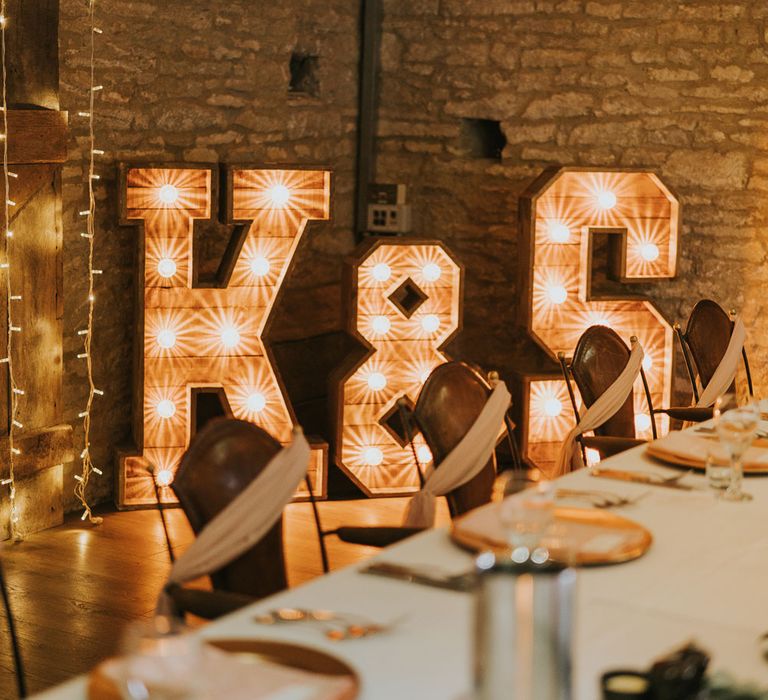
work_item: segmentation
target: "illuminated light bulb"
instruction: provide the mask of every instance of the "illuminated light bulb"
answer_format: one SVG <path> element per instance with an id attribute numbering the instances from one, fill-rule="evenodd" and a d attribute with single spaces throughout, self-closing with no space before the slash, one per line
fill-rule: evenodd
<path id="1" fill-rule="evenodd" d="M 375 280 L 381 282 L 385 282 L 390 278 L 391 274 L 391 270 L 390 266 L 386 263 L 381 262 L 377 264 L 373 267 L 372 274 Z"/>
<path id="2" fill-rule="evenodd" d="M 157 264 L 157 271 L 160 276 L 164 278 L 169 278 L 174 276 L 177 271 L 176 263 L 171 259 L 166 257 L 159 260 Z"/>
<path id="3" fill-rule="evenodd" d="M 387 384 L 387 380 L 383 373 L 377 372 L 373 372 L 368 375 L 367 379 L 367 383 L 369 388 L 374 391 L 378 391 L 384 389 Z"/>
<path id="4" fill-rule="evenodd" d="M 643 358 L 642 363 L 643 370 L 647 372 L 650 371 L 653 366 L 653 361 L 651 356 L 646 354 Z"/>
<path id="5" fill-rule="evenodd" d="M 373 466 L 377 466 L 382 463 L 384 455 L 381 449 L 373 446 L 369 446 L 364 449 L 363 454 L 363 460 L 366 465 Z"/>
<path id="6" fill-rule="evenodd" d="M 437 281 L 440 277 L 442 273 L 440 266 L 433 262 L 431 262 L 424 265 L 422 269 L 422 274 L 425 280 L 429 282 L 433 282 Z"/>
<path id="7" fill-rule="evenodd" d="M 431 373 L 431 369 L 427 368 L 428 369 L 424 369 L 419 375 L 419 378 L 422 383 L 426 382 L 429 377 Z"/>
<path id="8" fill-rule="evenodd" d="M 158 486 L 164 487 L 170 485 L 173 479 L 173 474 L 171 470 L 167 469 L 162 469 L 156 472 L 155 479 Z"/>
<path id="9" fill-rule="evenodd" d="M 548 229 L 548 235 L 552 243 L 566 243 L 569 241 L 571 233 L 569 227 L 560 221 L 549 221 L 547 225 Z"/>
<path id="10" fill-rule="evenodd" d="M 587 465 L 590 466 L 597 464 L 601 461 L 599 451 L 593 448 L 587 448 L 586 451 Z"/>
<path id="11" fill-rule="evenodd" d="M 554 397 L 550 397 L 544 400 L 543 406 L 543 410 L 545 415 L 549 417 L 556 417 L 560 415 L 562 411 L 562 404 L 560 400 Z"/>
<path id="12" fill-rule="evenodd" d="M 423 330 L 428 333 L 432 333 L 438 330 L 440 326 L 440 321 L 437 315 L 430 314 L 423 317 L 421 321 L 421 325 Z"/>
<path id="13" fill-rule="evenodd" d="M 277 208 L 285 207 L 289 202 L 291 195 L 289 188 L 282 184 L 274 184 L 267 192 L 273 206 Z"/>
<path id="14" fill-rule="evenodd" d="M 432 459 L 432 454 L 430 449 L 425 445 L 419 445 L 416 451 L 418 460 L 422 463 L 429 463 Z"/>
<path id="15" fill-rule="evenodd" d="M 617 198 L 615 193 L 609 190 L 599 190 L 596 195 L 598 207 L 604 210 L 610 210 L 617 204 Z"/>
<path id="16" fill-rule="evenodd" d="M 240 340 L 240 334 L 237 328 L 230 325 L 223 327 L 220 331 L 220 339 L 225 348 L 233 348 L 239 344 Z"/>
<path id="17" fill-rule="evenodd" d="M 159 346 L 165 349 L 169 349 L 175 346 L 176 342 L 176 333 L 172 330 L 167 328 L 160 330 L 157 334 L 156 339 Z"/>
<path id="18" fill-rule="evenodd" d="M 176 406 L 174 402 L 169 399 L 163 399 L 157 403 L 156 407 L 156 411 L 159 417 L 166 419 L 172 418 L 176 412 Z"/>
<path id="19" fill-rule="evenodd" d="M 262 393 L 254 392 L 247 397 L 246 404 L 248 411 L 254 413 L 260 413 L 266 406 L 266 400 Z"/>
<path id="20" fill-rule="evenodd" d="M 659 249 L 657 245 L 649 242 L 650 243 L 645 243 L 640 246 L 640 254 L 643 259 L 648 262 L 652 262 L 658 259 L 659 255 Z"/>
<path id="21" fill-rule="evenodd" d="M 635 416 L 635 426 L 638 431 L 642 432 L 651 429 L 651 419 L 649 415 L 645 413 L 640 413 Z"/>
<path id="22" fill-rule="evenodd" d="M 380 335 L 386 334 L 390 330 L 391 324 L 390 320 L 385 316 L 375 316 L 372 320 L 372 327 L 374 332 Z"/>
<path id="23" fill-rule="evenodd" d="M 161 202 L 165 204 L 172 204 L 177 201 L 179 194 L 178 189 L 174 185 L 166 184 L 161 186 L 158 192 L 158 196 Z"/>
<path id="24" fill-rule="evenodd" d="M 568 296 L 568 293 L 565 287 L 561 284 L 552 284 L 547 287 L 547 295 L 552 304 L 561 304 L 565 302 Z"/>
<path id="25" fill-rule="evenodd" d="M 270 269 L 270 262 L 266 257 L 259 255 L 251 259 L 249 264 L 250 270 L 255 277 L 263 277 L 269 273 Z"/>

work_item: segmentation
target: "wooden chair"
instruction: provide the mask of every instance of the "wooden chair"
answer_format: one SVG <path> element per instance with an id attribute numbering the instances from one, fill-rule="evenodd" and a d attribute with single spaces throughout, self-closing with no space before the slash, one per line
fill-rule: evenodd
<path id="1" fill-rule="evenodd" d="M 416 427 L 422 432 L 438 469 L 440 463 L 465 435 L 483 409 L 492 389 L 480 371 L 466 363 L 452 361 L 440 365 L 432 372 L 423 386 L 414 409 L 410 414 L 406 414 L 404 405 L 399 406 L 405 424 L 406 436 L 411 442 Z M 490 501 L 496 470 L 495 454 L 472 480 L 446 495 L 451 517 L 455 517 Z M 322 531 L 318 518 L 317 523 L 321 538 L 333 534 L 348 543 L 379 547 L 387 546 L 423 531 L 419 528 L 393 527 L 341 527 L 332 531 Z M 512 434 L 514 426 L 508 419 L 507 427 L 513 459 L 518 455 Z M 423 479 L 418 460 L 414 453 L 414 463 L 422 486 Z"/>
<path id="2" fill-rule="evenodd" d="M 611 386 L 625 368 L 630 356 L 630 350 L 616 332 L 606 326 L 597 325 L 589 328 L 580 337 L 569 366 L 563 353 L 558 355 L 562 372 L 566 382 L 577 424 L 580 419 L 575 395 L 571 383 L 571 376 L 578 387 L 584 405 L 588 408 Z M 646 442 L 635 437 L 635 413 L 633 395 L 631 392 L 625 402 L 612 417 L 594 431 L 594 436 L 578 436 L 583 451 L 589 448 L 597 449 L 602 459 Z M 644 371 L 640 371 L 649 409 L 653 438 L 657 436 L 650 393 Z"/>
<path id="3" fill-rule="evenodd" d="M 281 444 L 265 431 L 252 423 L 233 419 L 214 419 L 195 435 L 179 466 L 172 488 L 193 529 L 197 533 L 243 491 L 281 449 Z M 221 569 L 210 574 L 213 592 L 173 586 L 169 592 L 179 612 L 188 612 L 210 619 L 287 588 L 287 580 L 283 547 L 282 517 L 255 546 Z"/>
<path id="4" fill-rule="evenodd" d="M 699 387 L 697 383 L 697 376 L 702 387 L 706 387 L 724 356 L 730 340 L 734 323 L 733 319 L 734 311 L 729 314 L 717 303 L 707 298 L 696 303 L 688 319 L 685 332 L 683 332 L 679 324 L 675 324 L 675 331 L 680 343 L 689 377 L 695 402 L 699 401 Z M 742 348 L 742 354 L 748 386 L 749 395 L 754 396 L 751 374 L 746 350 Z M 735 392 L 735 381 L 730 390 Z"/>

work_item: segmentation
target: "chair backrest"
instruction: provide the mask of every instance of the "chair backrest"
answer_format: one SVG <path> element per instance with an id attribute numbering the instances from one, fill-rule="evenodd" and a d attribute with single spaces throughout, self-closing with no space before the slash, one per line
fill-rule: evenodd
<path id="1" fill-rule="evenodd" d="M 571 363 L 570 370 L 578 388 L 585 406 L 589 408 L 619 376 L 626 366 L 630 356 L 630 350 L 616 332 L 606 326 L 596 325 L 587 329 L 579 339 Z M 601 426 L 594 431 L 596 435 L 618 437 L 635 437 L 635 414 L 632 392 L 629 397 L 614 415 Z"/>
<path id="2" fill-rule="evenodd" d="M 697 371 L 702 387 L 706 387 L 726 352 L 733 329 L 733 321 L 727 312 L 717 303 L 708 299 L 703 299 L 696 303 L 689 317 L 684 337 Z M 734 390 L 733 384 L 730 391 Z"/>
<path id="3" fill-rule="evenodd" d="M 213 419 L 195 435 L 179 466 L 172 487 L 193 529 L 197 533 L 249 485 L 281 448 L 280 444 L 264 430 L 249 422 L 232 419 Z M 282 535 L 282 516 L 272 529 L 253 547 L 231 563 L 211 575 L 214 588 L 261 598 L 284 589 L 287 584 Z"/>
<path id="4" fill-rule="evenodd" d="M 463 362 L 451 361 L 438 366 L 431 373 L 421 390 L 413 413 L 414 419 L 431 451 L 436 470 L 442 461 L 461 440 L 479 416 L 491 393 L 492 389 L 479 371 Z M 495 455 L 488 462 L 475 477 L 446 496 L 451 516 L 456 517 L 490 501 L 496 474 Z"/>

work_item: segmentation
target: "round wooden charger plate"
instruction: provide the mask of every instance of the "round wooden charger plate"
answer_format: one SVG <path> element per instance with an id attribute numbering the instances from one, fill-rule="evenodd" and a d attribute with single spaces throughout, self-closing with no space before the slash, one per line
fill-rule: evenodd
<path id="1" fill-rule="evenodd" d="M 616 564 L 636 559 L 643 555 L 650 548 L 653 538 L 649 530 L 634 521 L 603 509 L 589 509 L 563 506 L 555 506 L 555 523 L 573 523 L 594 526 L 597 530 L 604 529 L 606 534 L 617 531 L 632 531 L 637 535 L 631 542 L 627 541 L 606 552 L 577 551 L 575 557 L 570 563 L 579 566 L 594 566 Z M 463 515 L 452 523 L 451 537 L 454 542 L 463 548 L 476 552 L 491 550 L 497 551 L 508 550 L 509 545 L 505 542 L 482 536 L 476 533 L 462 530 Z M 553 559 L 558 560 L 557 551 L 552 550 Z"/>
<path id="2" fill-rule="evenodd" d="M 653 447 L 651 442 L 646 448 L 646 454 L 663 463 L 686 468 L 701 472 L 705 472 L 706 466 L 704 461 L 693 460 L 682 457 L 663 451 L 656 451 Z M 768 475 L 768 465 L 763 466 L 744 464 L 744 476 L 752 475 L 757 476 L 764 475 Z"/>
<path id="3" fill-rule="evenodd" d="M 357 673 L 345 662 L 339 658 L 314 648 L 296 644 L 263 639 L 221 639 L 219 640 L 205 640 L 206 644 L 241 657 L 245 663 L 266 662 L 315 673 L 330 676 L 349 676 L 352 680 L 352 686 L 347 694 L 339 696 L 338 700 L 353 700 L 359 696 L 360 682 Z M 120 692 L 109 677 L 101 673 L 101 666 L 97 666 L 90 674 L 88 689 L 88 700 L 123 700 Z"/>

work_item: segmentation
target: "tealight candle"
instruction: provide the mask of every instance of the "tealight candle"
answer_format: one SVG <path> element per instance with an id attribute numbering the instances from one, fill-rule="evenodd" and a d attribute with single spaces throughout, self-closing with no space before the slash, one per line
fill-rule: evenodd
<path id="1" fill-rule="evenodd" d="M 603 700 L 640 700 L 648 697 L 649 683 L 648 678 L 642 673 L 631 671 L 615 671 L 604 674 L 602 678 Z"/>

